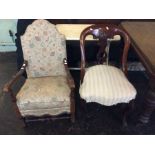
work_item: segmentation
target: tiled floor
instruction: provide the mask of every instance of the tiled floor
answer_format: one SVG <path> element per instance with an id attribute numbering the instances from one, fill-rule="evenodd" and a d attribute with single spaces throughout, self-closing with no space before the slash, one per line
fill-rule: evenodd
<path id="1" fill-rule="evenodd" d="M 131 114 L 128 120 L 129 122 L 129 128 L 122 128 L 121 123 L 121 113 L 120 106 L 108 107 L 104 107 L 96 103 L 87 104 L 87 110 L 88 108 L 87 114 L 83 113 L 80 105 L 80 101 L 78 92 L 79 80 L 79 71 L 72 71 L 72 74 L 75 80 L 77 89 L 76 90 L 76 121 L 74 125 L 68 120 L 60 120 L 52 121 L 36 122 L 30 123 L 27 128 L 23 128 L 19 125 L 21 125 L 21 121 L 17 117 L 13 108 L 13 105 L 8 95 L 4 95 L 2 92 L 2 88 L 5 82 L 7 82 L 16 71 L 16 58 L 14 54 L 10 56 L 1 56 L 0 59 L 0 134 L 53 134 L 59 135 L 68 134 L 104 134 L 102 135 L 109 134 L 113 135 L 116 134 L 155 134 L 155 123 L 154 125 L 155 117 L 155 112 L 152 116 L 150 123 L 144 126 L 135 126 L 135 122 L 136 122 L 142 107 L 143 96 L 147 90 L 147 86 L 148 82 L 146 75 L 142 72 L 129 72 L 129 78 L 136 88 L 138 92 L 138 96 L 137 97 L 134 111 Z M 24 78 L 22 77 L 17 84 L 14 89 L 16 93 L 24 82 Z"/>

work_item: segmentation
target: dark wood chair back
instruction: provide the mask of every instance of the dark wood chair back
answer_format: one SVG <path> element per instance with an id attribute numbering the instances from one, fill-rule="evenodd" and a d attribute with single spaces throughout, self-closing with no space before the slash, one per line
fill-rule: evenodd
<path id="1" fill-rule="evenodd" d="M 126 32 L 125 32 L 117 26 L 113 25 L 105 24 L 103 25 L 93 25 L 83 30 L 80 36 L 80 40 L 81 58 L 81 81 L 82 83 L 85 72 L 86 64 L 85 50 L 85 46 L 86 38 L 88 35 L 92 35 L 95 40 L 96 38 L 98 42 L 100 47 L 99 46 L 99 50 L 97 54 L 97 63 L 102 65 L 106 58 L 106 54 L 105 49 L 107 45 L 107 41 L 108 39 L 112 39 L 115 35 L 120 35 L 121 38 L 124 43 L 122 58 L 121 63 L 123 72 L 127 75 L 127 57 L 130 44 L 130 39 Z"/>

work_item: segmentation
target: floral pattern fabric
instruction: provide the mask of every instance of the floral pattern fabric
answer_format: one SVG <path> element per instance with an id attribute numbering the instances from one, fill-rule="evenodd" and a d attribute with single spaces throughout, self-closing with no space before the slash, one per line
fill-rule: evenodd
<path id="1" fill-rule="evenodd" d="M 22 36 L 21 37 L 21 41 L 23 52 L 24 59 L 28 61 L 28 66 L 26 70 L 27 72 L 28 77 L 33 77 L 54 76 L 62 76 L 66 75 L 65 69 L 63 63 L 63 59 L 66 58 L 66 44 L 64 35 L 63 35 L 59 33 L 54 25 L 45 20 L 37 20 L 32 23 L 32 24 L 28 26 L 26 31 L 24 35 Z"/>

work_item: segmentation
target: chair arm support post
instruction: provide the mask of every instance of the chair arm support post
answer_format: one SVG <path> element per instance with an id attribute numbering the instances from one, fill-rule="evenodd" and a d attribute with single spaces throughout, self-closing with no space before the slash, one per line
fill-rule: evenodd
<path id="1" fill-rule="evenodd" d="M 71 89 L 74 89 L 75 88 L 75 84 L 73 79 L 70 73 L 68 66 L 67 59 L 65 58 L 64 57 L 63 62 L 67 75 L 67 80 L 69 85 Z"/>
<path id="2" fill-rule="evenodd" d="M 27 61 L 25 60 L 20 70 L 18 70 L 20 71 L 16 73 L 9 82 L 6 83 L 3 88 L 3 92 L 8 92 L 12 91 L 12 85 L 18 80 L 20 76 L 24 73 L 27 66 Z"/>

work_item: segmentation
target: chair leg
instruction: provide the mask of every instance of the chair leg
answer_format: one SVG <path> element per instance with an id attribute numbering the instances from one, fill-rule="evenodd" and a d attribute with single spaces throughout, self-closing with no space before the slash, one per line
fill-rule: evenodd
<path id="1" fill-rule="evenodd" d="M 81 98 L 80 103 L 82 108 L 85 114 L 87 114 L 87 110 L 86 101 L 82 99 Z"/>
<path id="2" fill-rule="evenodd" d="M 86 119 L 85 120 L 86 122 L 89 117 L 89 110 L 87 104 L 85 100 L 81 98 L 80 103 L 82 111 L 82 118 Z"/>
<path id="3" fill-rule="evenodd" d="M 74 123 L 75 121 L 75 104 L 74 95 L 74 91 L 72 91 L 71 94 L 71 100 L 70 98 L 71 102 L 71 122 Z"/>
<path id="4" fill-rule="evenodd" d="M 127 127 L 128 126 L 127 119 L 128 110 L 128 106 L 126 104 L 126 107 L 123 112 L 123 118 L 122 123 L 123 127 Z"/>
<path id="5" fill-rule="evenodd" d="M 16 103 L 16 100 L 13 100 L 13 104 L 16 115 L 21 121 L 21 127 L 24 128 L 27 126 L 25 120 L 25 118 L 23 118 L 20 112 Z"/>
<path id="6" fill-rule="evenodd" d="M 82 117 L 86 119 L 88 114 L 88 111 L 87 104 L 85 100 L 81 98 L 80 101 L 80 103 L 82 111 Z"/>
<path id="7" fill-rule="evenodd" d="M 123 104 L 123 119 L 122 124 L 123 122 L 123 127 L 127 127 L 128 126 L 127 119 L 128 116 L 131 111 L 133 110 L 134 106 L 134 101 L 133 100 L 128 104 Z"/>
<path id="8" fill-rule="evenodd" d="M 22 118 L 22 127 L 25 128 L 26 128 L 28 124 L 27 125 L 26 118 Z"/>
<path id="9" fill-rule="evenodd" d="M 75 113 L 72 113 L 71 116 L 71 122 L 74 123 L 75 123 Z"/>
<path id="10" fill-rule="evenodd" d="M 75 123 L 75 103 L 74 99 L 72 99 L 71 106 L 71 122 L 74 123 Z"/>

